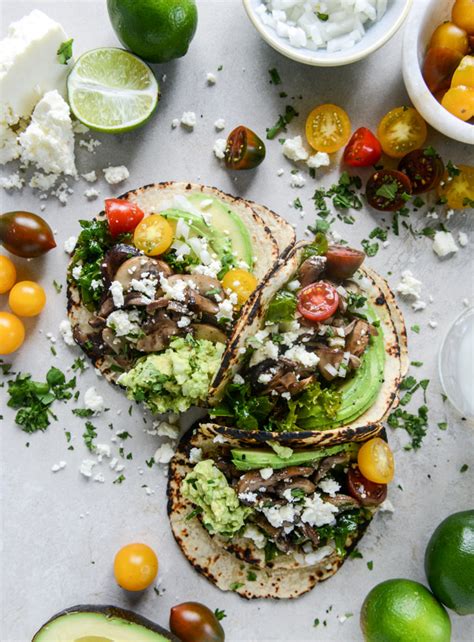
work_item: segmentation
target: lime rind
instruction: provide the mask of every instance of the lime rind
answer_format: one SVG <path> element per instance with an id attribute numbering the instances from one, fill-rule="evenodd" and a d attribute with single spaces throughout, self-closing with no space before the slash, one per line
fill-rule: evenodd
<path id="1" fill-rule="evenodd" d="M 102 48 L 88 51 L 78 59 L 68 79 L 68 91 L 70 107 L 75 117 L 88 127 L 94 130 L 110 133 L 122 133 L 143 125 L 153 113 L 157 105 L 159 97 L 158 83 L 151 69 L 141 60 L 129 52 L 116 48 Z"/>

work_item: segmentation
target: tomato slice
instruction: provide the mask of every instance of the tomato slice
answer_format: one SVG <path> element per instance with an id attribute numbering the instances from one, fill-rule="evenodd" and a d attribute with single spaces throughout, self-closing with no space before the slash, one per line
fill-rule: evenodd
<path id="1" fill-rule="evenodd" d="M 429 49 L 425 57 L 423 68 L 423 77 L 430 91 L 435 93 L 450 86 L 452 77 L 455 71 L 462 59 L 462 54 L 458 51 L 451 49 L 439 47 L 434 47 Z"/>
<path id="2" fill-rule="evenodd" d="M 468 36 L 465 30 L 460 28 L 452 22 L 444 22 L 437 27 L 434 31 L 428 46 L 428 50 L 434 47 L 448 48 L 457 51 L 462 54 L 466 54 L 469 49 L 469 43 Z"/>
<path id="3" fill-rule="evenodd" d="M 347 481 L 349 494 L 360 502 L 364 506 L 376 506 L 381 504 L 387 497 L 387 485 L 372 482 L 363 476 L 358 466 L 354 466 L 349 469 L 347 476 Z"/>
<path id="4" fill-rule="evenodd" d="M 438 195 L 446 199 L 446 203 L 449 208 L 456 209 L 460 209 L 468 207 L 473 207 L 474 199 L 474 167 L 465 165 L 456 165 L 456 172 L 450 172 L 455 175 L 450 176 L 446 173 L 438 188 Z"/>
<path id="5" fill-rule="evenodd" d="M 339 304 L 339 296 L 335 288 L 331 284 L 322 281 L 311 284 L 302 289 L 298 295 L 298 310 L 306 319 L 319 322 L 329 318 L 336 312 Z"/>
<path id="6" fill-rule="evenodd" d="M 110 233 L 114 237 L 124 233 L 130 232 L 135 229 L 138 224 L 144 217 L 144 212 L 134 203 L 121 199 L 105 199 L 105 213 L 108 220 Z"/>
<path id="7" fill-rule="evenodd" d="M 379 141 L 371 131 L 365 127 L 361 127 L 355 131 L 345 149 L 343 158 L 345 163 L 354 167 L 364 167 L 376 164 L 379 161 L 382 154 L 382 148 Z"/>
<path id="8" fill-rule="evenodd" d="M 422 146 L 427 137 L 427 128 L 425 122 L 415 109 L 408 107 L 398 107 L 387 113 L 382 119 L 379 124 L 377 134 L 382 146 L 384 152 L 389 156 L 393 158 L 400 158 L 409 152 Z"/>
<path id="9" fill-rule="evenodd" d="M 258 283 L 254 275 L 242 268 L 235 268 L 228 271 L 224 276 L 222 280 L 222 285 L 225 290 L 229 289 L 233 292 L 237 294 L 238 303 L 240 306 L 245 303 L 256 288 Z"/>
<path id="10" fill-rule="evenodd" d="M 317 151 L 329 153 L 335 152 L 346 144 L 351 134 L 351 125 L 349 117 L 343 109 L 333 104 L 324 104 L 315 108 L 309 115 L 306 122 L 306 136 L 309 144 Z"/>
<path id="11" fill-rule="evenodd" d="M 266 152 L 265 146 L 262 140 L 253 131 L 243 125 L 237 127 L 229 134 L 225 151 L 225 164 L 229 169 L 238 170 L 246 170 L 255 168 L 264 160 Z"/>
<path id="12" fill-rule="evenodd" d="M 174 233 L 171 225 L 163 216 L 156 214 L 145 217 L 135 228 L 133 240 L 135 246 L 149 256 L 156 256 L 165 252 L 170 246 L 173 241 Z"/>
<path id="13" fill-rule="evenodd" d="M 451 87 L 462 86 L 474 88 L 474 56 L 471 55 L 463 57 L 459 65 L 453 75 L 451 82 Z"/>
<path id="14" fill-rule="evenodd" d="M 360 448 L 358 454 L 358 463 L 361 474 L 367 479 L 372 482 L 380 484 L 386 484 L 393 480 L 394 472 L 394 461 L 393 454 L 387 442 L 379 437 L 376 437 L 365 442 Z"/>
<path id="15" fill-rule="evenodd" d="M 402 172 L 395 170 L 381 170 L 373 173 L 369 179 L 366 186 L 366 197 L 370 205 L 374 208 L 381 211 L 395 211 L 400 209 L 404 205 L 412 191 L 410 179 Z"/>
<path id="16" fill-rule="evenodd" d="M 461 120 L 466 122 L 474 117 L 474 88 L 460 85 L 448 89 L 441 101 L 442 106 L 453 115 Z"/>
<path id="17" fill-rule="evenodd" d="M 325 255 L 326 259 L 325 272 L 331 279 L 344 280 L 352 277 L 357 270 L 362 264 L 365 258 L 365 253 L 361 251 L 345 246 L 339 245 L 330 245 Z"/>
<path id="18" fill-rule="evenodd" d="M 413 194 L 419 194 L 430 191 L 438 186 L 444 173 L 444 164 L 440 156 L 432 148 L 413 150 L 401 159 L 397 169 L 407 175 L 410 180 Z"/>

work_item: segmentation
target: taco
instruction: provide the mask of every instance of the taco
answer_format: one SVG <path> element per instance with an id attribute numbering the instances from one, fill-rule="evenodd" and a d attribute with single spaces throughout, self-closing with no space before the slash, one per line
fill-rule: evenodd
<path id="1" fill-rule="evenodd" d="M 95 219 L 81 222 L 82 230 L 68 269 L 68 312 L 74 338 L 106 378 L 125 387 L 130 398 L 143 402 L 155 413 L 186 411 L 190 406 L 208 404 L 209 387 L 219 388 L 219 373 L 223 373 L 222 360 L 226 346 L 234 343 L 233 333 L 237 318 L 244 315 L 259 284 L 280 256 L 284 256 L 294 243 L 294 232 L 290 225 L 268 209 L 228 195 L 214 188 L 184 183 L 160 183 L 126 193 L 118 199 L 106 201 L 106 210 Z"/>
<path id="2" fill-rule="evenodd" d="M 301 243 L 277 263 L 254 299 L 245 319 L 239 321 L 234 343 L 226 349 L 234 356 L 224 360 L 233 364 L 218 376 L 219 388 L 212 395 L 215 405 L 210 411 L 211 419 L 234 430 L 243 438 L 251 432 L 251 439 L 267 439 L 265 433 L 278 434 L 284 439 L 292 439 L 301 432 L 330 431 L 330 438 L 350 439 L 356 430 L 363 430 L 382 421 L 397 401 L 398 389 L 408 367 L 406 335 L 403 319 L 388 284 L 374 272 L 364 266 L 365 253 L 340 245 L 329 245 L 323 237 L 312 243 Z"/>
<path id="3" fill-rule="evenodd" d="M 358 450 L 363 442 L 351 441 L 322 447 L 311 437 L 307 437 L 291 449 L 274 440 L 267 449 L 247 444 L 237 438 L 224 436 L 221 428 L 214 424 L 203 424 L 194 433 L 190 431 L 184 436 L 170 465 L 168 489 L 168 513 L 173 534 L 182 551 L 193 567 L 223 591 L 234 591 L 244 598 L 293 598 L 298 597 L 335 573 L 362 536 L 378 508 L 386 498 L 387 484 L 373 483 L 363 477 L 357 463 Z M 373 433 L 385 437 L 380 425 Z"/>

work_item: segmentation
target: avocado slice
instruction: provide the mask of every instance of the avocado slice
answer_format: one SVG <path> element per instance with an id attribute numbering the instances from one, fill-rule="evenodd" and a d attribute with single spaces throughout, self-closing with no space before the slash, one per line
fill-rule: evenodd
<path id="1" fill-rule="evenodd" d="M 257 450 L 232 449 L 232 462 L 238 470 L 245 471 L 266 468 L 281 469 L 286 467 L 303 465 L 334 454 L 345 451 L 357 451 L 357 445 L 349 443 L 315 450 L 298 451 L 293 453 L 289 458 L 283 459 L 275 453 L 271 451 Z"/>
<path id="2" fill-rule="evenodd" d="M 231 240 L 232 248 L 233 252 L 236 253 L 236 259 L 244 261 L 251 269 L 254 263 L 253 256 L 253 251 L 251 237 L 249 231 L 235 211 L 223 202 L 218 199 L 207 194 L 199 193 L 195 193 L 188 196 L 188 199 L 192 205 L 211 217 L 211 226 L 218 237 Z M 204 201 L 206 206 L 202 207 Z"/>
<path id="3" fill-rule="evenodd" d="M 180 642 L 175 636 L 151 621 L 137 614 L 130 611 L 111 606 L 94 606 L 88 605 L 72 607 L 57 614 L 41 627 L 33 638 L 32 642 L 59 642 L 65 640 L 70 642 Z"/>

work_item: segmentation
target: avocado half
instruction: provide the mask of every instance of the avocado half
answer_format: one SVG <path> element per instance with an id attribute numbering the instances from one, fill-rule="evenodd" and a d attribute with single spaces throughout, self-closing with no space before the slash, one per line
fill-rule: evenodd
<path id="1" fill-rule="evenodd" d="M 68 608 L 55 615 L 39 629 L 31 641 L 34 642 L 101 642 L 179 642 L 178 638 L 155 623 L 134 612 L 113 606 L 95 605 L 81 605 Z"/>

